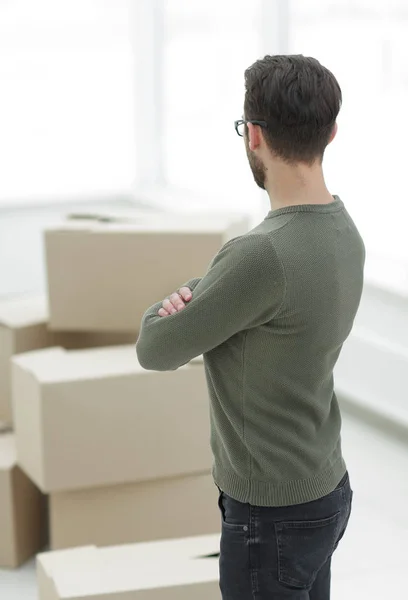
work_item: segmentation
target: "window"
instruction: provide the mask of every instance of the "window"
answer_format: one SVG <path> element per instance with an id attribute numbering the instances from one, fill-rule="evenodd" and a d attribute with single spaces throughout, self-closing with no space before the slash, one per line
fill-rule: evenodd
<path id="1" fill-rule="evenodd" d="M 251 198 L 255 201 L 259 199 L 246 158 L 243 140 L 236 135 L 233 120 L 241 118 L 244 98 L 244 70 L 259 57 L 261 45 L 261 2 L 257 0 L 236 0 L 232 3 L 215 0 L 188 2 L 181 0 L 165 0 L 164 100 L 164 152 L 165 174 L 167 183 L 177 188 L 194 190 L 205 196 L 209 208 L 223 208 L 250 209 Z"/>
<path id="2" fill-rule="evenodd" d="M 0 79 L 1 83 L 0 106 L 0 203 L 14 204 L 17 200 L 28 201 L 61 197 L 102 195 L 130 190 L 135 180 L 134 75 L 134 58 L 129 32 L 131 0 L 72 0 L 68 1 L 42 0 L 13 0 L 0 3 Z"/>
<path id="3" fill-rule="evenodd" d="M 405 240 L 408 205 L 405 194 L 408 85 L 408 6 L 404 0 L 212 0 L 69 0 L 11 0 L 0 2 L 0 205 L 61 198 L 69 200 L 135 195 L 144 202 L 150 199 L 142 186 L 156 185 L 167 207 L 170 195 L 181 207 L 200 197 L 209 209 L 248 211 L 254 216 L 265 214 L 269 207 L 266 195 L 256 189 L 247 161 L 243 140 L 237 137 L 232 123 L 242 115 L 244 92 L 244 69 L 265 53 L 301 53 L 316 56 L 338 76 L 344 95 L 337 139 L 327 150 L 325 168 L 329 189 L 342 197 L 363 233 L 368 251 L 367 271 L 372 280 L 408 292 L 408 245 Z"/>
<path id="4" fill-rule="evenodd" d="M 408 289 L 408 248 L 406 231 L 408 215 L 408 201 L 406 197 L 406 187 L 408 120 L 406 113 L 408 102 L 408 6 L 404 0 L 323 0 L 292 0 L 290 4 L 290 52 L 314 55 L 337 76 L 343 91 L 343 107 L 340 114 L 338 138 L 326 152 L 326 173 L 330 189 L 342 196 L 358 224 L 365 239 L 369 255 L 368 270 L 374 277 L 388 284 L 395 283 Z"/>

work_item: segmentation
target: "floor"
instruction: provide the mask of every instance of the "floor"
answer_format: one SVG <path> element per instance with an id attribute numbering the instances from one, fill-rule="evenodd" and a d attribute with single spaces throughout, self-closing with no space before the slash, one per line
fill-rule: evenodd
<path id="1" fill-rule="evenodd" d="M 406 508 L 408 501 L 408 445 L 391 438 L 350 416 L 345 415 L 343 427 L 343 450 L 348 463 L 354 491 L 354 508 L 348 531 L 334 558 L 332 600 L 382 600 L 386 598 L 401 598 L 407 595 L 402 589 L 407 557 L 408 529 L 408 512 Z M 18 571 L 0 571 L 0 598 L 7 600 L 37 600 L 35 581 L 35 568 L 33 560 Z"/>

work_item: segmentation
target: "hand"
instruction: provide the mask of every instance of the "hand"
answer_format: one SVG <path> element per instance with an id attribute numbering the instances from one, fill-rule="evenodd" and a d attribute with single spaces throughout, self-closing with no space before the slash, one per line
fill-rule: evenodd
<path id="1" fill-rule="evenodd" d="M 172 294 L 170 298 L 163 301 L 162 308 L 158 312 L 159 316 L 162 317 L 168 316 L 179 312 L 185 308 L 185 303 L 189 302 L 192 298 L 192 294 L 191 290 L 187 287 L 183 287 L 177 292 Z"/>

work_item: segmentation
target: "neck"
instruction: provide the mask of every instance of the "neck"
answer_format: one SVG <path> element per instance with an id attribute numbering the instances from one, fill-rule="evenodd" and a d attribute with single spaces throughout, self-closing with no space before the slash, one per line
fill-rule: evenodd
<path id="1" fill-rule="evenodd" d="M 269 196 L 272 210 L 288 206 L 306 204 L 328 204 L 334 200 L 328 189 L 325 182 L 321 164 L 317 163 L 311 166 L 300 163 L 294 166 L 281 162 L 272 161 L 267 166 L 265 188 Z"/>

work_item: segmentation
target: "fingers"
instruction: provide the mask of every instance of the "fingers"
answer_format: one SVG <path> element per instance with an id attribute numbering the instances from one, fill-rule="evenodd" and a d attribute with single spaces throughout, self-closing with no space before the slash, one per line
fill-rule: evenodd
<path id="1" fill-rule="evenodd" d="M 162 304 L 162 307 L 170 314 L 174 314 L 184 309 L 185 305 L 179 294 L 172 294 L 169 299 L 165 299 Z"/>
<path id="2" fill-rule="evenodd" d="M 185 308 L 185 302 L 192 300 L 192 293 L 190 289 L 186 287 L 182 287 L 178 293 L 173 293 L 169 298 L 164 300 L 162 304 L 162 308 L 158 312 L 159 316 L 163 317 L 171 315 L 177 313 Z"/>
<path id="3" fill-rule="evenodd" d="M 170 297 L 170 302 L 176 310 L 177 311 L 179 311 L 185 308 L 185 304 L 180 294 L 178 293 L 173 293 Z"/>
<path id="4" fill-rule="evenodd" d="M 179 293 L 182 299 L 183 299 L 187 302 L 192 299 L 192 294 L 191 290 L 187 287 L 182 287 L 181 289 L 180 287 Z"/>
<path id="5" fill-rule="evenodd" d="M 168 314 L 175 314 L 177 311 L 175 307 L 174 307 L 172 303 L 169 299 L 165 299 L 162 304 L 162 308 L 167 311 Z"/>

